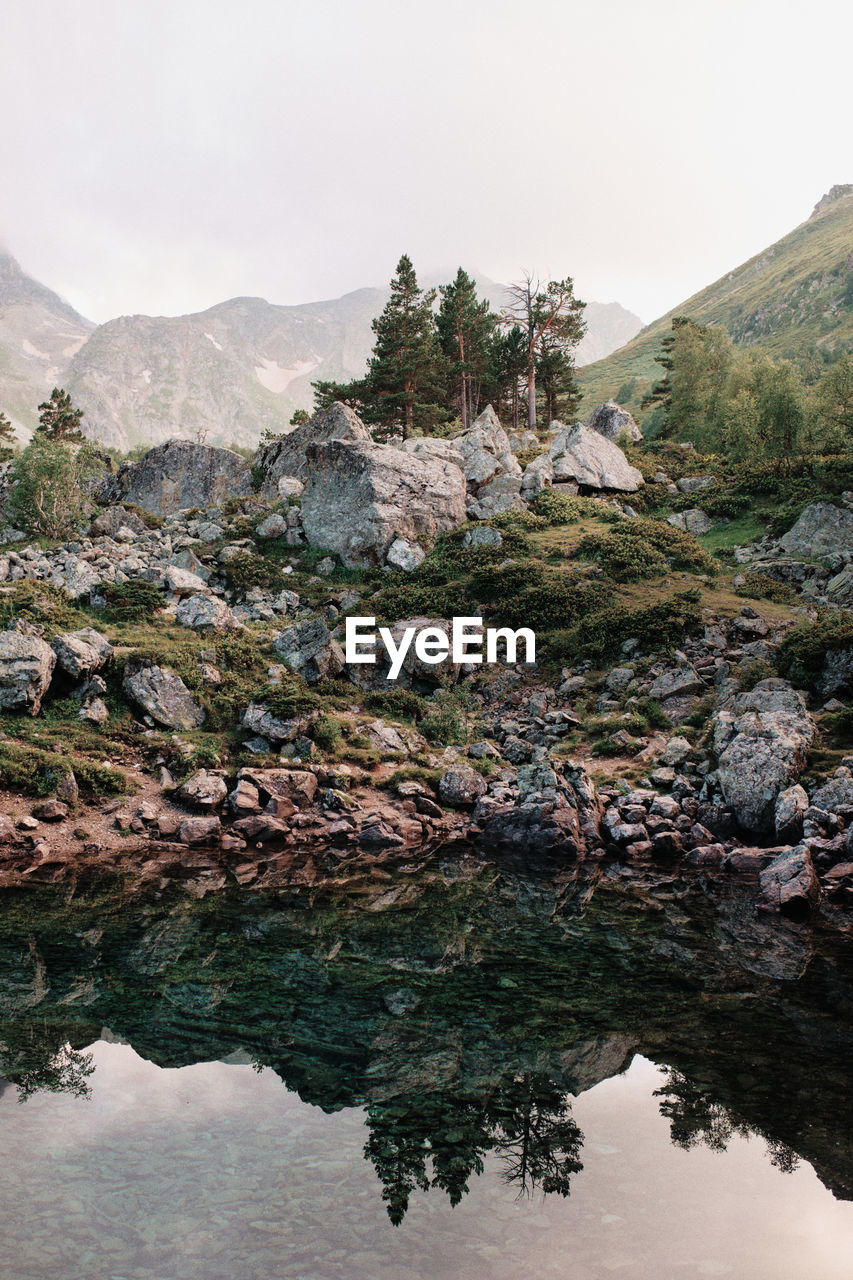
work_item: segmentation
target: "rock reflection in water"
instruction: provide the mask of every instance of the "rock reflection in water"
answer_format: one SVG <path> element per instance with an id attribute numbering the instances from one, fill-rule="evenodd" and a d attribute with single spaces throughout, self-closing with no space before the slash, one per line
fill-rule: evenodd
<path id="1" fill-rule="evenodd" d="M 243 1054 L 328 1113 L 362 1107 L 368 1131 L 364 1152 L 379 1176 L 389 1218 L 400 1224 L 415 1194 L 435 1187 L 456 1206 L 488 1163 L 523 1197 L 537 1190 L 563 1198 L 583 1180 L 583 1139 L 571 1100 L 625 1069 L 637 1051 L 670 1068 L 657 1102 L 679 1147 L 722 1149 L 739 1135 L 760 1134 L 776 1167 L 791 1170 L 803 1156 L 837 1198 L 850 1198 L 853 1178 L 850 1072 L 853 1044 L 853 960 L 848 937 L 756 918 L 750 892 L 664 876 L 602 875 L 594 868 L 557 884 L 446 856 L 415 874 L 403 867 L 390 882 L 367 875 L 266 897 L 238 891 L 189 900 L 171 890 L 127 899 L 121 892 L 79 888 L 70 900 L 52 888 L 6 893 L 0 926 L 0 1058 L 5 1076 L 27 1098 L 41 1089 L 83 1096 L 90 1087 L 88 1048 L 106 1026 L 148 1060 L 167 1068 Z"/>

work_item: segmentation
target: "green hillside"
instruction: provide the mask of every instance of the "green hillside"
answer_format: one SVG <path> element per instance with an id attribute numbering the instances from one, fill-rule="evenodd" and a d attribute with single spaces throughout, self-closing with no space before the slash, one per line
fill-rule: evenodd
<path id="1" fill-rule="evenodd" d="M 663 335 L 668 331 L 673 316 L 688 316 L 702 323 L 723 325 L 739 345 L 759 345 L 774 356 L 789 356 L 813 345 L 853 348 L 853 184 L 835 187 L 819 202 L 810 218 L 781 240 L 652 323 L 627 344 L 604 359 L 578 370 L 584 396 L 583 412 L 606 399 L 615 399 L 636 411 L 646 389 L 662 373 L 654 361 Z"/>

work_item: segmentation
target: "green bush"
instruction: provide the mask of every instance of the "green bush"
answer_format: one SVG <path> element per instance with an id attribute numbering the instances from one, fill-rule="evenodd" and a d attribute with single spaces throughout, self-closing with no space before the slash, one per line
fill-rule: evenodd
<path id="1" fill-rule="evenodd" d="M 109 618 L 117 622 L 151 622 L 162 606 L 162 596 L 157 584 L 140 579 L 132 579 L 120 584 L 104 584 L 103 593 Z"/>
<path id="2" fill-rule="evenodd" d="M 552 489 L 544 489 L 532 499 L 529 505 L 531 511 L 536 515 L 541 517 L 551 526 L 571 524 L 591 516 L 602 515 L 602 505 L 589 498 L 557 493 Z"/>
<path id="3" fill-rule="evenodd" d="M 595 662 L 603 662 L 617 654 L 622 644 L 629 638 L 637 639 L 644 648 L 664 649 L 681 642 L 685 636 L 698 628 L 701 623 L 700 595 L 692 589 L 645 608 L 636 609 L 614 606 L 583 617 L 574 628 L 553 639 L 549 646 L 550 657 L 573 662 L 587 657 Z"/>
<path id="4" fill-rule="evenodd" d="M 782 669 L 803 679 L 812 679 L 822 668 L 827 651 L 849 648 L 853 648 L 853 612 L 846 610 L 822 610 L 815 621 L 804 622 L 786 633 L 780 645 L 779 663 Z"/>
<path id="5" fill-rule="evenodd" d="M 221 566 L 221 573 L 230 589 L 243 593 L 255 587 L 281 591 L 285 585 L 284 576 L 280 567 L 261 556 L 250 552 L 240 552 Z"/>
<path id="6" fill-rule="evenodd" d="M 663 575 L 667 567 L 709 573 L 717 571 L 714 559 L 701 545 L 694 536 L 661 520 L 640 518 L 627 520 L 621 519 L 606 535 L 592 534 L 581 540 L 575 553 L 578 557 L 599 559 L 606 573 L 617 581 L 625 582 Z"/>
<path id="7" fill-rule="evenodd" d="M 744 575 L 744 581 L 736 590 L 736 594 L 742 597 L 757 599 L 765 599 L 779 603 L 790 603 L 796 599 L 796 593 L 788 584 L 777 581 L 762 573 L 752 570 Z"/>
<path id="8" fill-rule="evenodd" d="M 337 719 L 324 714 L 314 724 L 311 736 L 318 747 L 325 752 L 330 753 L 334 752 L 342 736 L 342 725 Z"/>
<path id="9" fill-rule="evenodd" d="M 409 690 L 401 689 L 383 689 L 368 694 L 365 700 L 367 708 L 381 715 L 387 715 L 398 720 L 407 719 L 417 723 L 429 713 L 430 707 L 428 700 Z"/>
<path id="10" fill-rule="evenodd" d="M 78 445 L 50 439 L 40 430 L 36 430 L 30 442 L 13 465 L 10 490 L 6 505 L 7 514 L 13 522 L 32 533 L 55 539 L 67 538 L 81 530 L 93 506 L 90 496 L 94 481 L 103 467 L 88 444 Z"/>

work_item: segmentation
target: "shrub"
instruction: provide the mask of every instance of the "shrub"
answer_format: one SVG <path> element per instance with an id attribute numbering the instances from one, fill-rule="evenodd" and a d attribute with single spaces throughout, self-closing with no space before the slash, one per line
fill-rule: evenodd
<path id="1" fill-rule="evenodd" d="M 12 469 L 12 485 L 7 504 L 8 514 L 15 523 L 33 533 L 56 539 L 68 538 L 82 528 L 92 507 L 90 491 L 102 466 L 88 445 L 78 445 L 50 439 L 38 429 Z"/>
<path id="2" fill-rule="evenodd" d="M 787 584 L 775 580 L 762 573 L 752 570 L 744 575 L 744 581 L 736 590 L 736 594 L 743 597 L 758 599 L 765 599 L 779 603 L 788 603 L 796 600 L 796 592 Z"/>
<path id="3" fill-rule="evenodd" d="M 760 681 L 776 676 L 776 671 L 773 665 L 767 661 L 762 659 L 755 660 L 743 663 L 736 668 L 733 674 L 734 681 L 739 689 L 743 691 L 751 691 Z"/>
<path id="4" fill-rule="evenodd" d="M 407 719 L 417 722 L 430 712 L 430 703 L 424 698 L 410 690 L 400 689 L 384 689 L 370 693 L 365 700 L 367 708 L 376 713 L 388 715 L 396 719 Z"/>
<path id="5" fill-rule="evenodd" d="M 853 612 L 846 610 L 832 611 L 826 610 L 820 612 L 815 621 L 802 623 L 787 633 L 781 642 L 779 660 L 782 668 L 810 680 L 822 668 L 826 651 L 853 648 Z"/>
<path id="6" fill-rule="evenodd" d="M 323 714 L 314 724 L 312 734 L 313 741 L 322 750 L 328 753 L 334 752 L 342 736 L 342 726 L 338 720 Z"/>
<path id="7" fill-rule="evenodd" d="M 614 606 L 583 617 L 574 628 L 554 640 L 549 647 L 551 657 L 566 660 L 589 658 L 595 662 L 603 662 L 617 653 L 624 640 L 635 638 L 645 647 L 657 649 L 666 648 L 680 642 L 686 634 L 698 628 L 701 622 L 700 597 L 697 591 L 691 590 L 644 608 L 636 609 Z"/>
<path id="8" fill-rule="evenodd" d="M 430 712 L 421 720 L 421 729 L 429 742 L 435 745 L 461 745 L 471 740 L 474 713 L 479 707 L 476 697 L 468 690 L 460 688 L 441 688 L 433 695 Z"/>
<path id="9" fill-rule="evenodd" d="M 284 576 L 279 566 L 258 555 L 248 552 L 240 552 L 221 566 L 221 572 L 228 586 L 233 590 L 243 593 L 255 587 L 277 590 L 285 588 Z"/>
<path id="10" fill-rule="evenodd" d="M 543 518 L 551 526 L 575 523 L 581 519 L 594 515 L 601 515 L 602 505 L 588 498 L 557 493 L 552 489 L 544 489 L 533 498 L 529 505 L 534 514 Z"/>
<path id="11" fill-rule="evenodd" d="M 619 581 L 633 581 L 663 574 L 668 564 L 674 568 L 710 573 L 715 572 L 716 568 L 713 558 L 692 535 L 671 525 L 667 521 L 652 519 L 621 519 L 606 535 L 590 535 L 582 540 L 576 549 L 576 555 L 599 559 L 608 575 Z"/>
<path id="12" fill-rule="evenodd" d="M 111 619 L 117 622 L 151 622 L 162 605 L 161 592 L 156 584 L 140 579 L 132 579 L 120 584 L 105 584 L 103 591 L 107 611 Z"/>

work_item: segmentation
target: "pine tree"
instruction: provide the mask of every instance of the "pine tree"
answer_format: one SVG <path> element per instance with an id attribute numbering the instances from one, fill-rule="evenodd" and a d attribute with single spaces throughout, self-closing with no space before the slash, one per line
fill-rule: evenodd
<path id="1" fill-rule="evenodd" d="M 491 313 L 487 300 L 478 301 L 475 283 L 460 266 L 453 283 L 440 287 L 441 302 L 436 321 L 439 345 L 445 360 L 451 400 L 458 408 L 464 430 L 479 409 L 481 389 L 488 372 L 490 352 L 498 317 Z"/>
<path id="2" fill-rule="evenodd" d="M 82 409 L 74 409 L 69 392 L 55 387 L 49 400 L 38 405 L 40 411 L 38 432 L 51 441 L 82 442 L 85 438 L 79 426 L 84 414 Z"/>
<path id="3" fill-rule="evenodd" d="M 491 352 L 491 397 L 498 407 L 500 417 L 509 417 L 514 431 L 519 430 L 520 387 L 522 380 L 526 380 L 527 368 L 527 342 L 521 327 L 516 325 L 496 335 Z"/>
<path id="4" fill-rule="evenodd" d="M 0 411 L 0 461 L 5 461 L 12 457 L 15 451 L 16 439 L 14 428 L 11 422 L 4 412 Z"/>
<path id="5" fill-rule="evenodd" d="M 536 363 L 547 343 L 551 348 L 558 347 L 570 359 L 572 350 L 583 336 L 586 328 L 582 315 L 585 305 L 574 297 L 573 282 L 571 278 L 542 285 L 531 273 L 525 273 L 523 280 L 509 287 L 510 303 L 503 313 L 504 323 L 511 326 L 518 325 L 522 330 L 526 342 L 528 425 L 532 431 L 536 426 Z"/>
<path id="6" fill-rule="evenodd" d="M 551 342 L 546 338 L 542 344 L 536 363 L 537 386 L 544 402 L 546 422 L 558 420 L 568 422 L 573 419 L 582 397 L 576 378 L 572 359 L 560 345 Z"/>
<path id="7" fill-rule="evenodd" d="M 391 296 L 382 313 L 372 322 L 376 340 L 364 386 L 366 419 L 386 432 L 400 429 L 407 438 L 414 428 L 428 429 L 447 416 L 443 410 L 441 355 L 438 344 L 432 307 L 435 297 L 435 290 L 424 291 L 419 288 L 415 271 L 409 257 L 404 254 L 399 261 L 391 287 Z"/>

